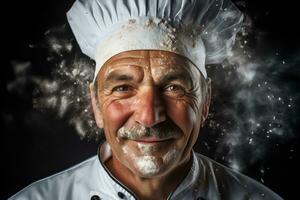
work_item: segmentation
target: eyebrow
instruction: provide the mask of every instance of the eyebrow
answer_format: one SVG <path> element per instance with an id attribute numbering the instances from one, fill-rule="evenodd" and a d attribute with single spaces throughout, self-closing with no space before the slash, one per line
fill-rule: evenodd
<path id="1" fill-rule="evenodd" d="M 130 74 L 121 74 L 118 72 L 112 72 L 106 77 L 105 82 L 118 81 L 130 81 L 134 79 L 134 76 Z"/>
<path id="2" fill-rule="evenodd" d="M 172 72 L 168 74 L 163 77 L 162 78 L 159 82 L 161 83 L 166 82 L 170 82 L 174 80 L 179 80 L 184 82 L 185 83 L 190 84 L 191 82 L 191 78 L 187 73 L 183 72 Z"/>

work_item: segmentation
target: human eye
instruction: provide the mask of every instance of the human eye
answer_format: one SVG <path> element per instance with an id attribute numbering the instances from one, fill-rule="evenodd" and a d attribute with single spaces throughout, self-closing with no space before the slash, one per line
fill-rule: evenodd
<path id="1" fill-rule="evenodd" d="M 126 92 L 130 90 L 129 86 L 125 85 L 119 85 L 121 86 L 117 86 L 112 89 L 113 92 Z"/>
<path id="2" fill-rule="evenodd" d="M 119 85 L 112 88 L 112 93 L 117 96 L 120 97 L 121 97 L 125 98 L 130 96 L 134 94 L 134 88 L 129 85 Z"/>
<path id="3" fill-rule="evenodd" d="M 185 95 L 185 90 L 183 86 L 176 84 L 170 84 L 164 87 L 164 92 L 167 96 L 176 97 L 176 98 L 181 97 Z"/>

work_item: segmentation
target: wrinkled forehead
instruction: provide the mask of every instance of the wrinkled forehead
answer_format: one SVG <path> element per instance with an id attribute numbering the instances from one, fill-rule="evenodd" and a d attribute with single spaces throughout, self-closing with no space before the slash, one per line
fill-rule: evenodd
<path id="1" fill-rule="evenodd" d="M 110 64 L 119 60 L 123 58 L 132 58 L 144 60 L 143 59 L 159 60 L 170 61 L 168 62 L 174 61 L 187 62 L 188 60 L 187 58 L 178 54 L 171 52 L 160 50 L 133 50 L 131 51 L 127 51 L 117 54 L 108 60 L 105 64 L 106 65 Z"/>
<path id="2" fill-rule="evenodd" d="M 185 57 L 172 52 L 157 50 L 136 50 L 132 51 L 128 51 L 120 53 L 114 56 L 107 61 L 101 69 L 100 76 L 105 77 L 110 73 L 116 70 L 151 70 L 152 73 L 156 74 L 163 75 L 167 73 L 172 73 L 176 72 L 180 73 L 189 74 L 197 73 L 196 70 L 200 73 L 198 69 Z"/>

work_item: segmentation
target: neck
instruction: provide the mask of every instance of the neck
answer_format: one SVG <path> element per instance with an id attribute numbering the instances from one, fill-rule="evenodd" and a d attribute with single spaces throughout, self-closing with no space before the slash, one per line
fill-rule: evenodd
<path id="1" fill-rule="evenodd" d="M 192 159 L 190 155 L 185 160 L 173 169 L 166 173 L 160 176 L 152 178 L 146 178 L 140 177 L 136 175 L 125 166 L 121 163 L 113 156 L 108 160 L 105 163 L 106 166 L 113 175 L 121 182 L 132 191 L 134 192 L 136 196 L 140 199 L 147 200 L 153 199 L 162 200 L 166 200 L 172 191 L 174 191 L 179 183 L 185 178 L 189 171 L 191 167 L 192 163 Z"/>

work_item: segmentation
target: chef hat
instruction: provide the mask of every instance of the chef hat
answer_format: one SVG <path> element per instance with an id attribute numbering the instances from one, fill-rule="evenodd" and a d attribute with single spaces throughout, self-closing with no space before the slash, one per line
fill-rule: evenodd
<path id="1" fill-rule="evenodd" d="M 221 63 L 224 60 L 231 48 L 235 39 L 235 35 L 239 31 L 243 17 L 241 13 L 230 0 L 77 0 L 70 9 L 67 14 L 68 21 L 83 53 L 96 61 L 96 65 L 94 81 L 102 65 L 113 56 L 124 51 L 135 50 L 161 50 L 173 52 L 186 57 L 198 68 L 205 78 L 207 77 L 205 68 L 205 64 Z"/>

